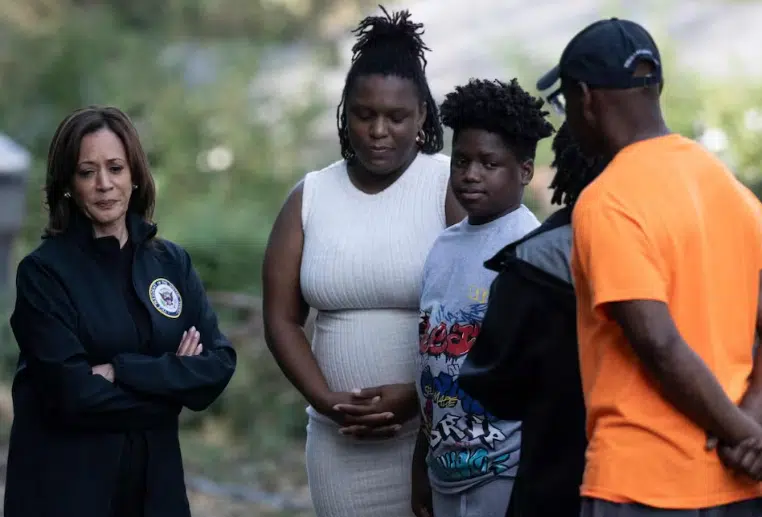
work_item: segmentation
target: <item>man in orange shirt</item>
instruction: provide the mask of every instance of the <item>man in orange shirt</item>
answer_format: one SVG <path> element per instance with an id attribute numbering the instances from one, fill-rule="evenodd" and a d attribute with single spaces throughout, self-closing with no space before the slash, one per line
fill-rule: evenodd
<path id="1" fill-rule="evenodd" d="M 583 517 L 636 516 L 757 517 L 762 513 L 762 456 L 762 358 L 753 369 L 754 333 L 761 331 L 762 219 L 759 202 L 718 159 L 694 142 L 669 131 L 663 119 L 659 99 L 663 80 L 657 45 L 643 27 L 629 21 L 608 18 L 586 28 L 570 41 L 553 73 L 560 78 L 569 128 L 586 152 L 611 158 L 604 172 L 582 192 L 573 214 L 573 274 L 577 299 L 580 367 L 586 406 L 589 443 L 582 487 Z M 705 448 L 707 434 L 718 437 L 725 466 L 716 451 Z"/>

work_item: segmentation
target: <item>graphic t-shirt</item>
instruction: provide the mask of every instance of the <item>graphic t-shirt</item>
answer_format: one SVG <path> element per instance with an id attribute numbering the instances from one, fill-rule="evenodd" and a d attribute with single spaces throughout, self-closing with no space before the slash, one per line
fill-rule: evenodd
<path id="1" fill-rule="evenodd" d="M 520 438 L 520 423 L 496 420 L 480 404 L 457 387 L 459 370 L 478 334 L 487 306 L 490 287 L 496 273 L 485 268 L 483 263 L 506 245 L 518 239 L 539 226 L 539 222 L 531 211 L 522 205 L 512 212 L 484 225 L 470 225 L 467 219 L 447 229 L 436 240 L 428 256 L 424 269 L 420 309 L 419 374 L 417 388 L 425 426 L 429 440 L 428 466 L 432 486 L 443 493 L 457 493 L 490 480 L 497 476 L 514 477 L 519 460 Z"/>

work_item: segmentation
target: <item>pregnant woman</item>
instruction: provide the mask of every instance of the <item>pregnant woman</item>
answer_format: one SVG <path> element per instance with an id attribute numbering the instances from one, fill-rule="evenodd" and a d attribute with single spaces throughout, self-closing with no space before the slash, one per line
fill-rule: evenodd
<path id="1" fill-rule="evenodd" d="M 355 31 L 358 38 L 337 115 L 342 159 L 322 170 L 310 172 L 290 193 L 272 229 L 263 267 L 264 311 L 267 343 L 283 371 L 308 401 L 307 469 L 314 507 L 318 517 L 402 517 L 411 515 L 411 462 L 418 426 L 414 381 L 418 328 L 418 306 L 423 265 L 433 241 L 445 227 L 463 218 L 464 213 L 448 190 L 449 158 L 438 154 L 444 141 L 437 111 L 425 77 L 425 46 L 421 40 L 422 26 L 411 22 L 407 11 L 387 15 L 365 18 Z M 310 306 L 318 310 L 311 348 L 303 329 Z"/>

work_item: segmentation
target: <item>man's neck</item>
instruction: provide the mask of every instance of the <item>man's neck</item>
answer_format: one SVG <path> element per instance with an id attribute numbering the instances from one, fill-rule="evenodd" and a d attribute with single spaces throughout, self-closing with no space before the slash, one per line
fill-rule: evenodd
<path id="1" fill-rule="evenodd" d="M 623 149 L 638 142 L 660 137 L 668 135 L 672 133 L 661 116 L 657 120 L 643 121 L 643 124 L 633 124 L 630 130 L 614 138 L 612 138 L 608 147 L 608 157 L 612 158 Z"/>

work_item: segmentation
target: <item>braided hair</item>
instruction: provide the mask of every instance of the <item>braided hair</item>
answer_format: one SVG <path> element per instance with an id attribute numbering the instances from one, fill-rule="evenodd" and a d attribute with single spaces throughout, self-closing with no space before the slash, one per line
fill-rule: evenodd
<path id="1" fill-rule="evenodd" d="M 554 154 L 554 159 L 551 165 L 556 171 L 549 187 L 554 192 L 550 203 L 569 206 L 573 205 L 584 188 L 598 176 L 606 164 L 601 157 L 591 158 L 584 155 L 576 142 L 572 137 L 565 121 L 558 130 L 552 144 L 552 150 Z"/>
<path id="2" fill-rule="evenodd" d="M 443 131 L 440 123 L 436 104 L 432 96 L 425 74 L 426 63 L 425 52 L 430 50 L 422 41 L 421 36 L 424 32 L 422 24 L 411 22 L 409 11 L 405 10 L 389 14 L 383 6 L 379 6 L 383 12 L 383 16 L 368 16 L 352 31 L 358 38 L 352 49 L 352 63 L 346 79 L 340 102 L 337 108 L 337 125 L 342 157 L 348 161 L 356 157 L 349 141 L 347 122 L 346 105 L 347 94 L 358 77 L 377 74 L 386 76 L 390 75 L 412 80 L 418 91 L 421 100 L 426 106 L 426 115 L 419 144 L 421 152 L 428 154 L 435 154 L 443 149 Z"/>
<path id="3" fill-rule="evenodd" d="M 496 80 L 471 79 L 465 86 L 457 86 L 455 91 L 447 94 L 440 108 L 443 124 L 453 130 L 455 139 L 460 131 L 466 129 L 482 129 L 501 136 L 518 160 L 534 159 L 538 141 L 551 136 L 554 128 L 547 119 L 549 112 L 542 109 L 544 101 L 532 96 L 524 90 L 514 77 L 509 84 Z"/>

